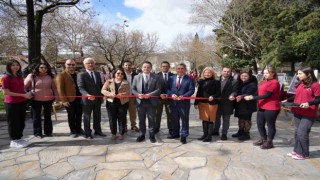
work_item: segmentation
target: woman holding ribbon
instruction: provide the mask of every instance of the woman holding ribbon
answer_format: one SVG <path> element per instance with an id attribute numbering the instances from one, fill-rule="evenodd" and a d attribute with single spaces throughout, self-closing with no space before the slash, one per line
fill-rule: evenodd
<path id="1" fill-rule="evenodd" d="M 276 120 L 278 115 L 280 111 L 280 86 L 275 68 L 271 67 L 264 70 L 264 78 L 260 85 L 258 89 L 258 96 L 248 95 L 243 98 L 248 101 L 253 100 L 258 100 L 257 124 L 259 132 L 261 139 L 256 142 L 252 143 L 256 146 L 260 146 L 261 149 L 268 149 L 273 148 L 273 140 L 275 136 L 276 132 Z M 266 123 L 268 127 L 268 132 L 265 127 Z"/>
<path id="2" fill-rule="evenodd" d="M 44 134 L 49 137 L 53 137 L 53 128 L 51 116 L 52 104 L 54 100 L 57 102 L 59 101 L 59 98 L 53 74 L 49 69 L 50 65 L 46 63 L 39 63 L 35 68 L 34 73 L 29 74 L 26 78 L 24 82 L 26 89 L 30 89 L 34 90 L 34 99 L 31 104 L 33 115 L 33 122 L 34 136 L 36 137 L 43 138 L 42 128 L 41 121 L 41 113 L 43 107 L 44 117 Z"/>
<path id="3" fill-rule="evenodd" d="M 257 112 L 257 102 L 256 100 L 248 101 L 244 100 L 243 97 L 249 95 L 256 95 L 258 87 L 258 82 L 256 77 L 252 75 L 252 70 L 248 68 L 244 69 L 239 72 L 238 80 L 239 84 L 238 94 L 240 94 L 236 97 L 237 105 L 236 103 L 235 113 L 235 117 L 238 117 L 238 124 L 239 128 L 238 132 L 231 136 L 237 138 L 241 141 L 248 140 L 250 139 L 250 135 L 249 130 L 250 132 L 252 122 L 251 121 L 253 112 Z"/>
<path id="4" fill-rule="evenodd" d="M 293 152 L 286 154 L 289 156 L 297 160 L 302 160 L 309 157 L 309 135 L 311 128 L 317 117 L 318 113 L 318 108 L 320 101 L 320 84 L 318 83 L 313 71 L 312 68 L 304 68 L 300 70 L 299 69 L 297 75 L 298 81 L 295 92 L 297 93 L 295 95 L 287 100 L 291 102 L 294 98 L 294 104 L 300 104 L 300 107 L 292 107 L 292 111 L 294 115 L 295 129 L 294 137 L 295 139 L 295 143 L 294 147 Z"/>
<path id="5" fill-rule="evenodd" d="M 124 139 L 126 117 L 129 104 L 129 98 L 124 95 L 130 95 L 130 87 L 128 82 L 126 79 L 126 75 L 124 71 L 125 70 L 118 68 L 120 69 L 115 70 L 113 74 L 114 78 L 110 79 L 107 80 L 104 84 L 101 91 L 102 94 L 107 97 L 107 99 L 106 106 L 109 119 L 110 129 L 112 134 L 112 138 L 113 140 L 117 139 L 117 123 L 119 127 L 119 139 L 122 140 Z"/>
<path id="6" fill-rule="evenodd" d="M 196 96 L 196 97 L 200 98 L 195 100 L 194 105 L 195 109 L 199 109 L 199 119 L 202 120 L 203 134 L 204 135 L 197 139 L 200 140 L 204 142 L 211 142 L 212 139 L 213 123 L 216 119 L 216 115 L 218 107 L 217 100 L 214 99 L 218 97 L 219 97 L 220 91 L 220 85 L 219 81 L 215 79 L 215 74 L 213 68 L 209 67 L 206 67 L 203 71 L 203 75 L 204 79 L 200 79 L 198 89 Z M 206 99 L 201 99 L 201 98 L 205 98 Z"/>

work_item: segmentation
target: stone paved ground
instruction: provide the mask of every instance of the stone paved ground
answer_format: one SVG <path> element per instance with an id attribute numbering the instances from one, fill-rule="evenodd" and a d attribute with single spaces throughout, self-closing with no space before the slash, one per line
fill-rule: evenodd
<path id="1" fill-rule="evenodd" d="M 253 140 L 240 142 L 230 137 L 237 129 L 236 119 L 232 119 L 228 141 L 222 141 L 216 136 L 211 143 L 204 143 L 196 140 L 201 134 L 201 123 L 195 110 L 191 107 L 190 124 L 190 134 L 187 145 L 183 145 L 177 140 L 166 139 L 167 133 L 166 126 L 163 121 L 160 134 L 156 136 L 158 142 L 153 144 L 148 140 L 142 143 L 134 142 L 139 133 L 129 131 L 124 141 L 110 139 L 111 135 L 104 106 L 103 109 L 102 128 L 109 135 L 105 138 L 96 137 L 92 140 L 88 140 L 82 137 L 72 138 L 68 136 L 68 124 L 66 118 L 66 112 L 61 109 L 58 113 L 58 121 L 54 121 L 54 137 L 47 137 L 40 139 L 32 137 L 32 125 L 31 120 L 27 120 L 24 136 L 32 142 L 31 146 L 21 149 L 10 149 L 6 122 L 0 122 L 0 179 L 72 179 L 76 180 L 83 179 L 177 179 L 267 179 L 320 179 L 320 131 L 319 122 L 316 122 L 312 129 L 310 147 L 311 159 L 299 161 L 286 157 L 286 153 L 292 151 L 293 128 L 290 124 L 290 114 L 287 118 L 282 112 L 277 122 L 277 135 L 274 143 L 276 148 L 268 150 L 262 150 L 258 147 L 252 146 L 252 142 L 259 137 L 254 119 L 251 135 Z"/>

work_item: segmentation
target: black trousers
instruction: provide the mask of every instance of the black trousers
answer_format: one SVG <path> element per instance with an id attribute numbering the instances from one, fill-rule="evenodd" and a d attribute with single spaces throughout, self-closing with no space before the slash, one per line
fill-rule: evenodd
<path id="1" fill-rule="evenodd" d="M 88 135 L 92 135 L 92 129 L 91 131 L 90 125 L 91 113 L 93 113 L 93 128 L 95 131 L 95 133 L 101 133 L 101 105 L 100 101 L 95 102 L 97 103 L 86 105 L 82 105 L 83 113 L 84 130 L 87 136 Z"/>
<path id="2" fill-rule="evenodd" d="M 140 135 L 144 136 L 146 133 L 146 119 L 148 119 L 148 123 L 149 135 L 152 136 L 154 135 L 154 128 L 156 112 L 155 107 L 151 104 L 150 100 L 142 100 L 140 104 L 138 105 L 137 106 L 138 115 L 139 119 Z"/>
<path id="3" fill-rule="evenodd" d="M 163 111 L 163 107 L 164 105 L 167 117 L 167 126 L 170 132 L 171 130 L 172 132 L 173 126 L 172 128 L 171 112 L 170 106 L 169 104 L 169 100 L 165 100 L 161 99 L 161 103 L 156 107 L 156 118 L 155 129 L 160 129 L 161 123 L 161 119 Z"/>
<path id="4" fill-rule="evenodd" d="M 269 110 L 259 109 L 257 113 L 257 125 L 260 135 L 261 138 L 264 139 L 273 140 L 275 136 L 276 132 L 276 120 L 280 110 Z M 266 123 L 268 127 L 268 134 L 265 127 L 265 126 Z"/>
<path id="5" fill-rule="evenodd" d="M 43 106 L 44 120 L 44 134 L 49 135 L 51 135 L 53 131 L 53 127 L 52 123 L 51 114 L 53 100 L 49 100 L 51 101 L 33 101 L 31 105 L 32 106 L 33 118 L 33 123 L 34 135 L 42 135 L 42 131 L 41 116 L 42 108 Z"/>
<path id="6" fill-rule="evenodd" d="M 68 107 L 65 107 L 67 111 L 68 117 L 68 122 L 71 134 L 77 134 L 81 133 L 81 129 L 82 115 L 82 111 L 81 100 L 80 98 L 76 98 L 73 102 L 70 102 Z"/>
<path id="7" fill-rule="evenodd" d="M 108 115 L 110 128 L 112 134 L 115 135 L 117 134 L 117 124 L 119 128 L 119 134 L 124 135 L 125 131 L 125 125 L 126 117 L 129 105 L 129 103 L 122 104 L 119 102 L 112 103 L 107 101 L 106 103 L 106 107 Z"/>
<path id="8" fill-rule="evenodd" d="M 18 103 L 4 103 L 5 107 L 8 125 L 8 131 L 9 135 L 12 140 L 16 140 L 21 139 L 23 135 L 23 131 L 25 127 L 26 108 L 26 101 Z"/>

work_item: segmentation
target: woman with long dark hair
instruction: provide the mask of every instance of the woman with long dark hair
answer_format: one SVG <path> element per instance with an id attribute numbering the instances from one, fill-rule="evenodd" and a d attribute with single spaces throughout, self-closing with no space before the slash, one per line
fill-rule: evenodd
<path id="1" fill-rule="evenodd" d="M 8 129 L 9 135 L 11 139 L 10 146 L 12 148 L 22 148 L 31 144 L 26 140 L 22 140 L 24 127 L 25 127 L 26 105 L 26 100 L 32 98 L 32 95 L 29 93 L 25 93 L 25 90 L 22 75 L 21 66 L 17 60 L 9 60 L 6 66 L 6 74 L 2 80 L 2 88 L 5 96 L 4 101 L 8 125 Z"/>
<path id="2" fill-rule="evenodd" d="M 297 75 L 298 81 L 295 92 L 297 93 L 295 95 L 287 100 L 291 102 L 294 98 L 294 104 L 300 104 L 300 107 L 292 107 L 292 111 L 294 115 L 295 129 L 294 137 L 295 139 L 295 143 L 294 147 L 293 152 L 286 154 L 289 156 L 297 160 L 302 160 L 309 157 L 309 135 L 311 128 L 317 117 L 318 113 L 318 108 L 320 101 L 320 85 L 317 80 L 314 74 L 313 69 L 308 67 L 297 71 Z"/>
<path id="3" fill-rule="evenodd" d="M 126 75 L 123 69 L 119 68 L 114 71 L 113 76 L 115 78 L 109 79 L 104 83 L 104 84 L 101 91 L 102 94 L 107 97 L 107 99 L 106 106 L 109 119 L 109 122 L 113 140 L 117 139 L 117 125 L 118 123 L 119 131 L 119 139 L 122 140 L 124 139 L 125 128 L 125 124 L 127 112 L 129 105 L 129 98 L 121 98 L 121 95 L 129 95 L 130 93 L 130 86 L 127 80 L 126 79 Z"/>
<path id="4" fill-rule="evenodd" d="M 273 142 L 276 132 L 276 120 L 278 115 L 280 111 L 280 86 L 275 68 L 269 67 L 264 70 L 264 79 L 260 84 L 258 88 L 258 96 L 248 95 L 243 98 L 248 101 L 251 100 L 258 100 L 257 124 L 260 136 L 260 139 L 256 142 L 252 143 L 256 146 L 260 146 L 261 149 L 269 149 L 274 147 Z M 268 132 L 265 127 L 266 123 L 268 127 Z"/>
<path id="5" fill-rule="evenodd" d="M 203 76 L 202 74 L 203 79 L 200 80 L 197 92 L 196 97 L 204 97 L 209 99 L 207 100 L 195 100 L 194 105 L 195 109 L 199 109 L 199 119 L 202 120 L 203 134 L 204 135 L 197 139 L 200 140 L 204 142 L 211 142 L 212 139 L 213 125 L 216 119 L 218 107 L 218 101 L 214 99 L 220 96 L 220 85 L 219 81 L 215 79 L 215 73 L 212 67 L 206 67 L 203 71 Z"/>
<path id="6" fill-rule="evenodd" d="M 251 121 L 253 112 L 257 112 L 257 101 L 255 100 L 250 101 L 246 101 L 242 98 L 245 96 L 251 95 L 255 95 L 257 94 L 258 86 L 258 82 L 256 77 L 252 75 L 252 70 L 248 68 L 246 69 L 240 70 L 238 79 L 239 85 L 238 96 L 236 97 L 237 105 L 236 103 L 235 113 L 235 117 L 238 117 L 238 124 L 239 128 L 238 132 L 231 136 L 237 138 L 242 141 L 251 139 L 250 138 L 250 131 L 252 123 Z"/>
<path id="7" fill-rule="evenodd" d="M 36 137 L 43 138 L 42 128 L 41 121 L 41 113 L 43 107 L 44 117 L 44 135 L 51 137 L 53 136 L 53 127 L 52 123 L 51 114 L 52 104 L 54 100 L 59 101 L 58 93 L 52 72 L 49 70 L 50 65 L 46 63 L 41 63 L 35 66 L 34 73 L 29 74 L 24 81 L 25 87 L 34 90 L 34 100 L 31 105 L 33 114 L 33 122 L 34 136 Z"/>

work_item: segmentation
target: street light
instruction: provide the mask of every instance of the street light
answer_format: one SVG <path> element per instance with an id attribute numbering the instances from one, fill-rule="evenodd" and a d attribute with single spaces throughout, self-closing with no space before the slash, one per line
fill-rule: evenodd
<path id="1" fill-rule="evenodd" d="M 124 43 L 124 48 L 126 45 L 126 38 L 125 27 L 129 27 L 130 26 L 126 24 L 127 22 L 127 20 L 124 20 L 123 23 L 122 27 L 123 29 Z"/>

